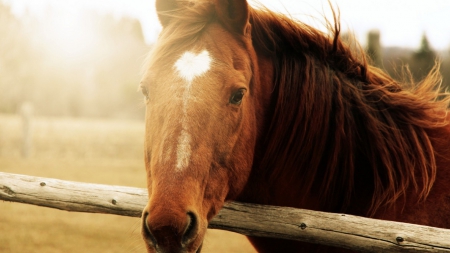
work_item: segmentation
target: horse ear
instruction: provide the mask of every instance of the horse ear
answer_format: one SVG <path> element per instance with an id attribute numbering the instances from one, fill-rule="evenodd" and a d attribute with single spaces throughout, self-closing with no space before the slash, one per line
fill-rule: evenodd
<path id="1" fill-rule="evenodd" d="M 170 18 L 169 12 L 170 12 L 177 9 L 178 7 L 177 0 L 156 0 L 156 9 L 158 16 L 160 22 L 163 27 L 167 25 L 169 23 L 171 16 Z"/>
<path id="2" fill-rule="evenodd" d="M 216 0 L 216 11 L 219 19 L 223 24 L 227 28 L 232 31 L 244 35 L 246 34 L 248 24 L 249 20 L 249 8 L 248 4 L 246 0 Z"/>

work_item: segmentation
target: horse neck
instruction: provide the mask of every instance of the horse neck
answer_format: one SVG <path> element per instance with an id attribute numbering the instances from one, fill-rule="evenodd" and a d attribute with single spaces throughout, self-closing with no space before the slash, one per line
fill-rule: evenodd
<path id="1" fill-rule="evenodd" d="M 358 207 L 348 206 L 352 213 L 366 215 L 373 199 L 378 198 L 376 205 L 388 202 L 395 202 L 399 194 L 403 195 L 407 192 L 414 192 L 413 182 L 405 183 L 401 177 L 405 174 L 412 181 L 417 172 L 420 178 L 425 173 L 432 176 L 433 172 L 426 172 L 402 167 L 412 167 L 407 164 L 394 164 L 395 168 L 394 177 L 391 181 L 391 185 L 399 184 L 403 189 L 390 189 L 384 186 L 378 189 L 378 192 L 374 192 L 376 182 L 373 172 L 386 165 L 378 162 L 374 166 L 374 160 L 381 158 L 380 152 L 386 152 L 386 147 L 389 153 L 392 148 L 378 143 L 376 148 L 368 147 L 382 138 L 380 134 L 376 136 L 370 131 L 379 131 L 375 125 L 370 129 L 366 129 L 367 122 L 363 119 L 372 115 L 362 115 L 362 117 L 352 118 L 351 125 L 346 125 L 348 134 L 353 136 L 349 144 L 344 143 L 348 140 L 343 136 L 336 142 L 342 142 L 342 146 L 334 146 L 333 149 L 342 148 L 339 154 L 348 158 L 338 158 L 338 162 L 334 164 L 335 170 L 323 160 L 332 159 L 327 152 L 316 154 L 308 150 L 302 153 L 302 159 L 306 160 L 315 155 L 322 157 L 323 161 L 317 164 L 313 176 L 301 171 L 307 168 L 308 163 L 303 162 L 286 167 L 268 167 L 260 161 L 267 161 L 264 138 L 260 138 L 256 147 L 254 166 L 248 185 L 242 196 L 243 201 L 330 211 L 343 211 L 342 202 L 358 202 Z M 450 136 L 450 126 L 426 129 L 435 151 L 443 157 L 450 157 L 450 138 L 442 138 L 442 136 Z M 273 111 L 272 104 L 264 102 L 266 112 L 259 124 L 264 125 L 261 136 L 270 136 L 267 125 L 272 120 L 271 115 Z M 325 194 L 320 193 L 324 184 L 321 176 L 335 172 L 335 178 L 341 178 L 332 183 L 332 190 Z M 379 183 L 392 175 L 385 167 L 378 176 Z M 435 164 L 439 167 L 447 166 L 449 162 L 445 159 L 437 159 Z M 392 120 L 397 121 L 402 113 L 400 109 L 392 115 Z M 266 85 L 272 92 L 273 84 L 267 79 L 261 86 Z M 380 108 L 389 108 L 390 104 L 384 104 Z M 392 155 L 388 155 L 391 162 L 395 162 Z M 310 183 L 310 187 L 304 187 L 305 182 Z M 335 202 L 328 205 L 323 203 L 328 201 Z M 346 166 L 351 166 L 352 170 L 347 170 Z M 305 181 L 305 175 L 311 182 Z M 402 128 L 402 122 L 397 132 Z M 446 121 L 450 122 L 450 115 Z M 374 210 L 378 207 L 371 206 Z M 317 131 L 315 135 L 321 135 Z M 331 151 L 331 155 L 337 155 Z M 325 199 L 321 203 L 319 199 Z M 277 162 L 272 163 L 277 166 Z M 350 191 L 353 195 L 349 196 Z"/>

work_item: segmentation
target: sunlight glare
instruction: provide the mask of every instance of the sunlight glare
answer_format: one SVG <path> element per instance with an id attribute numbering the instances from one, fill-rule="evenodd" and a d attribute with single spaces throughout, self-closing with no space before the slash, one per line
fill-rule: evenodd
<path id="1" fill-rule="evenodd" d="M 94 48 L 98 40 L 93 24 L 88 21 L 85 12 L 78 11 L 64 11 L 62 12 L 57 12 L 44 20 L 41 33 L 40 33 L 47 49 L 58 58 L 65 58 L 65 60 L 74 61 L 82 60 L 83 56 L 89 55 Z"/>

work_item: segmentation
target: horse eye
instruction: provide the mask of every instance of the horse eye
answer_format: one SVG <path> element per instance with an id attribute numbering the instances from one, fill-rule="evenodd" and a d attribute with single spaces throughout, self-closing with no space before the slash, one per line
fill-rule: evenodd
<path id="1" fill-rule="evenodd" d="M 232 94 L 229 101 L 230 103 L 236 105 L 240 105 L 242 101 L 243 97 L 245 93 L 245 89 L 243 87 Z"/>
<path id="2" fill-rule="evenodd" d="M 147 87 L 146 87 L 142 85 L 140 87 L 143 94 L 147 100 L 149 99 L 149 95 Z"/>

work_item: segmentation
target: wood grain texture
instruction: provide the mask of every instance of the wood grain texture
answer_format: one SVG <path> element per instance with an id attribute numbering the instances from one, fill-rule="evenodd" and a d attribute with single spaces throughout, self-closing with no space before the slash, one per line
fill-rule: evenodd
<path id="1" fill-rule="evenodd" d="M 267 206 L 234 202 L 228 202 L 210 223 L 209 228 L 223 229 L 251 236 L 270 237 L 310 242 L 339 247 L 365 252 L 450 252 L 450 230 L 411 224 L 372 219 L 343 214 L 329 213 L 283 207 Z M 70 211 L 111 214 L 135 217 L 140 217 L 148 198 L 147 190 L 138 188 L 84 183 L 6 173 L 0 172 L 0 200 L 18 202 Z"/>

